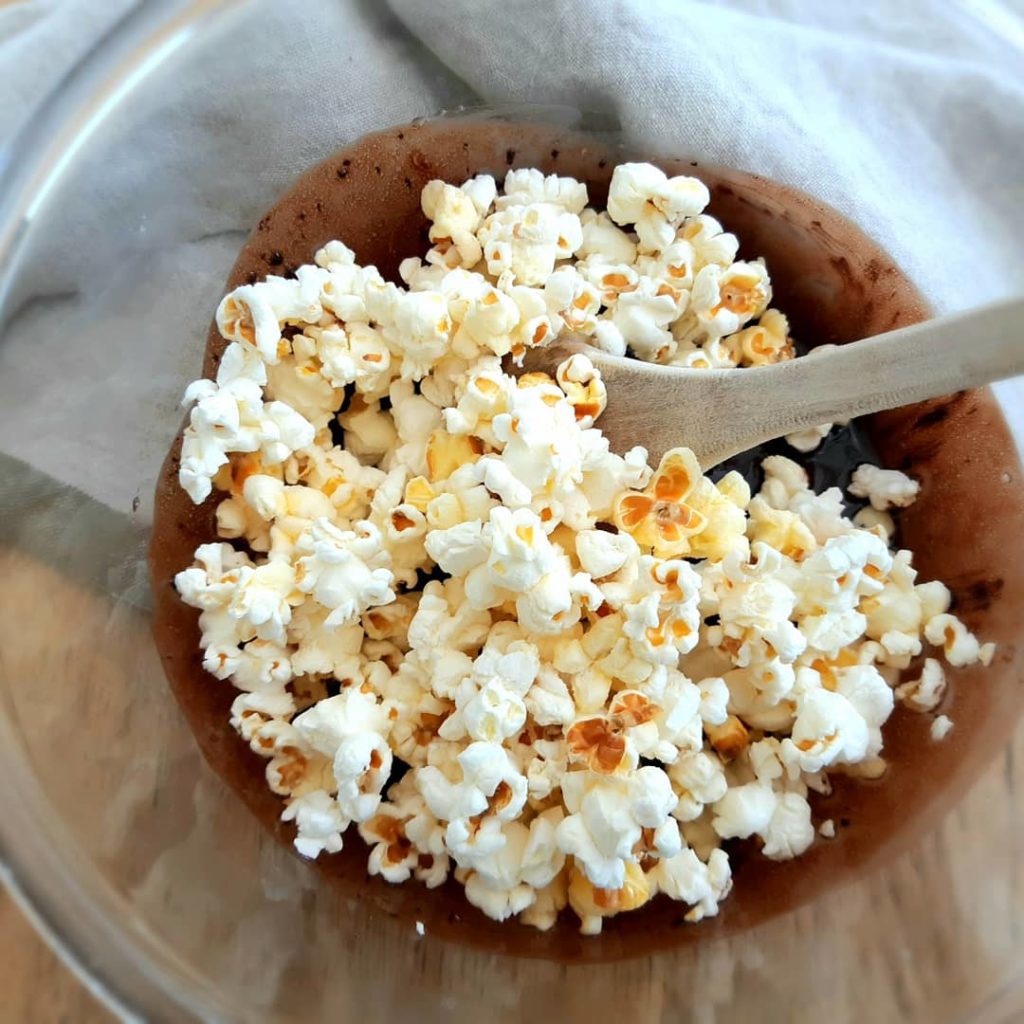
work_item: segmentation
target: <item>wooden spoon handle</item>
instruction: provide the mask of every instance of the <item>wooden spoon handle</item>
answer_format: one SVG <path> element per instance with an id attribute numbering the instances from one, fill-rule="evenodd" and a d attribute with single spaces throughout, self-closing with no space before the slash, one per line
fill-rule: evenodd
<path id="1" fill-rule="evenodd" d="M 732 371 L 705 371 L 700 427 L 693 431 L 702 465 L 706 468 L 757 444 L 816 425 L 898 407 L 1024 373 L 1024 299 L 1014 298 L 964 313 L 924 322 L 774 366 Z M 679 382 L 679 398 L 694 399 L 694 381 Z"/>
<path id="2" fill-rule="evenodd" d="M 927 321 L 780 365 L 763 374 L 772 381 L 764 389 L 761 416 L 776 429 L 785 419 L 788 434 L 793 429 L 898 407 L 1024 373 L 1024 299 L 1016 298 L 963 313 Z M 756 390 L 757 382 L 750 377 L 751 388 Z"/>

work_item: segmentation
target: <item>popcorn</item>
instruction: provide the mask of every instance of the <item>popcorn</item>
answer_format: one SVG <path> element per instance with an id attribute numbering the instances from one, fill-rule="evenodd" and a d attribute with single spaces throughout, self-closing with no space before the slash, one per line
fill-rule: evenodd
<path id="1" fill-rule="evenodd" d="M 258 452 L 265 465 L 275 465 L 284 461 L 291 453 L 312 443 L 315 433 L 313 425 L 281 401 L 263 402 L 261 390 L 267 379 L 265 367 L 253 364 L 251 356 L 237 343 L 227 348 L 219 368 L 216 381 L 196 381 L 187 388 L 183 400 L 186 405 L 194 402 L 182 444 L 179 480 L 194 502 L 199 505 L 211 493 L 213 476 L 227 463 L 229 452 Z"/>
<path id="2" fill-rule="evenodd" d="M 636 863 L 633 848 L 640 838 L 643 828 L 672 830 L 674 826 L 669 817 L 677 802 L 667 775 L 660 768 L 645 766 L 626 776 L 608 776 L 588 772 L 570 773 L 563 781 L 563 795 L 569 814 L 557 828 L 557 843 L 563 852 L 574 857 L 592 885 L 604 889 L 620 889 L 626 884 L 626 863 Z M 674 829 L 675 844 L 678 848 L 678 829 Z"/>
<path id="3" fill-rule="evenodd" d="M 679 176 L 669 179 L 662 171 L 649 164 L 630 163 L 617 166 L 613 174 L 609 190 L 608 213 L 612 220 L 619 225 L 634 224 L 641 247 L 649 251 L 659 251 L 671 243 L 675 236 L 676 226 L 683 217 L 691 217 L 700 214 L 710 199 L 706 186 L 696 178 Z"/>
<path id="4" fill-rule="evenodd" d="M 582 230 L 582 242 L 577 251 L 577 256 L 582 260 L 587 260 L 591 257 L 597 257 L 604 263 L 631 266 L 636 259 L 637 247 L 635 242 L 628 233 L 619 228 L 605 212 L 598 212 L 592 209 L 585 209 L 580 214 Z"/>
<path id="5" fill-rule="evenodd" d="M 689 539 L 702 531 L 707 523 L 706 517 L 685 501 L 696 489 L 701 476 L 700 469 L 695 457 L 689 449 L 679 448 L 666 453 L 662 458 L 651 486 L 641 494 L 624 494 L 617 499 L 615 507 L 616 526 L 630 533 L 640 546 L 653 548 L 655 554 L 663 558 L 687 554 L 690 549 Z"/>
<path id="6" fill-rule="evenodd" d="M 483 248 L 483 255 L 489 274 L 498 277 L 507 271 L 512 282 L 528 286 L 542 285 L 553 271 L 557 260 L 570 257 L 582 244 L 582 228 L 577 215 L 551 203 L 532 203 L 505 206 L 485 219 L 477 236 Z"/>
<path id="7" fill-rule="evenodd" d="M 942 647 L 947 661 L 955 667 L 962 667 L 973 664 L 982 659 L 981 646 L 975 636 L 954 616 L 947 613 L 936 615 L 928 620 L 924 628 L 924 636 L 930 644 Z"/>
<path id="8" fill-rule="evenodd" d="M 264 739 L 263 730 L 268 727 L 268 737 L 272 737 L 273 730 L 288 719 L 295 712 L 295 702 L 291 693 L 276 687 L 269 687 L 250 692 L 243 692 L 233 701 L 231 709 L 231 725 L 256 753 L 273 746 L 272 738 Z"/>
<path id="9" fill-rule="evenodd" d="M 216 314 L 217 328 L 226 340 L 255 347 L 264 362 L 271 366 L 280 358 L 281 324 L 314 324 L 322 317 L 321 289 L 330 275 L 319 267 L 303 266 L 298 269 L 294 280 L 270 275 L 263 281 L 237 288 L 222 299 Z"/>
<path id="10" fill-rule="evenodd" d="M 728 782 L 720 760 L 713 753 L 698 750 L 682 753 L 668 769 L 668 773 L 679 801 L 672 815 L 682 822 L 695 820 L 703 813 L 705 806 L 715 804 L 725 796 L 728 790 Z"/>
<path id="11" fill-rule="evenodd" d="M 680 654 L 686 654 L 696 646 L 700 621 L 698 602 L 700 579 L 689 564 L 681 560 L 662 560 L 643 555 L 638 561 L 637 599 L 623 605 L 624 621 L 623 634 L 630 639 L 633 654 L 656 664 L 675 665 Z"/>
<path id="12" fill-rule="evenodd" d="M 707 917 L 717 915 L 719 902 L 728 895 L 732 885 L 731 871 L 727 856 L 722 850 L 713 850 L 706 864 L 701 862 L 692 849 L 684 849 L 674 857 L 660 860 L 650 873 L 650 878 L 659 891 L 667 894 L 670 898 L 691 904 L 692 908 L 686 916 L 689 921 L 695 922 Z"/>
<path id="13" fill-rule="evenodd" d="M 833 423 L 829 422 L 785 435 L 785 440 L 790 446 L 803 453 L 808 453 L 817 449 L 833 427 Z"/>
<path id="14" fill-rule="evenodd" d="M 607 213 L 588 207 L 584 183 L 534 170 L 509 170 L 502 190 L 488 174 L 457 184 L 432 180 L 420 195 L 432 246 L 402 261 L 394 284 L 334 240 L 293 276 L 244 285 L 223 299 L 216 322 L 228 343 L 214 380 L 190 384 L 179 480 L 197 504 L 217 490 L 216 534 L 237 544 L 205 543 L 174 581 L 183 601 L 196 609 L 204 669 L 236 687 L 230 725 L 260 758 L 302 856 L 338 852 L 351 823 L 368 847 L 367 872 L 393 882 L 440 886 L 452 872 L 471 903 L 492 918 L 550 928 L 568 903 L 587 935 L 658 896 L 685 902 L 687 921 L 714 915 L 732 887 L 729 845 L 744 838 L 767 859 L 789 860 L 836 831 L 831 819 L 814 828 L 808 795 L 831 792 L 830 770 L 865 779 L 885 773 L 883 730 L 897 700 L 918 712 L 936 712 L 948 685 L 940 657 L 955 667 L 990 663 L 996 652 L 950 612 L 951 592 L 939 581 L 918 583 L 910 552 L 889 550 L 896 525 L 888 510 L 912 503 L 920 486 L 901 473 L 861 465 L 848 491 L 869 503 L 850 520 L 839 488 L 817 493 L 796 461 L 766 457 L 758 495 L 737 471 L 712 482 L 686 447 L 670 450 L 652 472 L 643 447 L 615 454 L 597 424 L 610 398 L 587 348 L 695 369 L 769 365 L 795 356 L 786 316 L 770 306 L 772 289 L 763 261 L 736 261 L 739 241 L 703 211 L 709 195 L 700 181 L 626 163 L 612 175 Z M 504 371 L 533 349 L 563 338 L 574 348 L 553 373 Z M 829 429 L 826 424 L 788 438 L 801 451 L 816 447 Z M 953 725 L 941 714 L 930 725 L 937 742 Z"/>
<path id="15" fill-rule="evenodd" d="M 776 806 L 776 798 L 770 786 L 759 781 L 739 786 L 731 787 L 714 806 L 713 828 L 722 838 L 747 838 L 756 833 L 763 833 L 769 829 Z"/>
<path id="16" fill-rule="evenodd" d="M 326 427 L 344 398 L 343 393 L 322 376 L 316 361 L 316 347 L 312 340 L 303 335 L 298 335 L 292 340 L 293 354 L 279 360 L 276 364 L 267 366 L 267 379 L 266 390 L 269 395 L 303 417 L 318 432 Z"/>
<path id="17" fill-rule="evenodd" d="M 295 821 L 297 833 L 294 844 L 300 854 L 314 860 L 321 852 L 338 853 L 343 847 L 342 835 L 349 823 L 335 800 L 323 790 L 317 790 L 292 799 L 281 815 L 282 821 Z"/>
<path id="18" fill-rule="evenodd" d="M 392 354 L 382 333 L 367 324 L 352 321 L 343 328 L 340 324 L 309 332 L 316 340 L 316 355 L 320 362 L 320 374 L 332 388 L 341 388 L 354 383 L 357 391 L 364 394 L 376 394 L 381 391 L 389 378 L 392 364 Z"/>
<path id="19" fill-rule="evenodd" d="M 768 827 L 761 833 L 764 840 L 762 855 L 773 860 L 786 860 L 799 856 L 807 850 L 814 841 L 815 830 L 811 820 L 811 809 L 806 799 L 798 793 L 790 792 L 778 797 Z"/>
<path id="20" fill-rule="evenodd" d="M 592 884 L 587 875 L 575 868 L 571 870 L 568 891 L 569 904 L 580 919 L 582 935 L 596 935 L 602 931 L 602 918 L 637 909 L 647 903 L 652 894 L 649 880 L 637 863 L 629 863 L 625 865 L 624 883 L 616 888 L 598 887 Z"/>
<path id="21" fill-rule="evenodd" d="M 797 713 L 791 736 L 782 741 L 782 757 L 787 766 L 794 766 L 803 772 L 814 773 L 832 764 L 855 763 L 866 758 L 871 740 L 870 727 L 854 706 L 842 694 L 823 689 L 812 689 L 797 698 Z"/>
<path id="22" fill-rule="evenodd" d="M 792 358 L 795 354 L 789 335 L 788 321 L 783 313 L 770 308 L 762 314 L 756 326 L 747 328 L 729 338 L 730 347 L 734 348 L 744 365 L 769 365 Z M 827 434 L 832 424 L 826 424 L 821 427 L 786 436 L 787 442 L 802 452 L 813 450 Z"/>
<path id="23" fill-rule="evenodd" d="M 896 687 L 895 694 L 902 703 L 913 710 L 924 712 L 936 710 L 945 695 L 947 683 L 941 664 L 936 659 L 926 658 L 921 673 L 916 679 L 909 680 Z"/>
<path id="24" fill-rule="evenodd" d="M 533 169 L 512 169 L 507 172 L 503 187 L 504 195 L 497 200 L 497 209 L 518 205 L 525 206 L 540 203 L 555 205 L 573 214 L 581 214 L 587 203 L 587 186 L 569 177 L 560 177 L 553 174 L 545 177 L 540 171 Z"/>
<path id="25" fill-rule="evenodd" d="M 737 262 L 724 270 L 715 264 L 707 264 L 695 276 L 691 295 L 690 306 L 701 328 L 711 337 L 721 337 L 735 333 L 744 323 L 763 314 L 771 298 L 771 289 L 763 262 Z"/>
<path id="26" fill-rule="evenodd" d="M 640 277 L 635 285 L 621 292 L 613 307 L 611 321 L 626 343 L 640 358 L 655 362 L 667 362 L 676 351 L 676 343 L 668 327 L 678 315 L 677 297 L 666 285 L 647 277 Z M 602 280 L 613 280 L 616 275 L 607 273 Z"/>
<path id="27" fill-rule="evenodd" d="M 475 233 L 480 221 L 480 211 L 470 195 L 461 189 L 436 179 L 429 182 L 422 191 L 422 208 L 425 215 L 433 222 L 429 231 L 429 239 L 436 246 L 428 258 L 434 253 L 448 268 L 459 266 L 472 267 L 480 260 L 483 251 Z"/>
<path id="28" fill-rule="evenodd" d="M 723 268 L 730 266 L 734 261 L 739 247 L 739 242 L 735 235 L 723 231 L 722 225 L 714 218 L 705 213 L 688 219 L 677 235 L 690 244 L 694 253 L 697 270 L 709 264 L 715 264 Z"/>
<path id="29" fill-rule="evenodd" d="M 354 530 L 342 530 L 323 518 L 316 520 L 296 545 L 295 584 L 300 591 L 311 595 L 316 602 L 331 611 L 324 623 L 328 627 L 350 625 L 368 608 L 389 603 L 396 596 L 391 588 L 392 572 L 380 564 L 383 557 L 380 532 L 370 522 L 357 523 Z"/>
<path id="30" fill-rule="evenodd" d="M 387 707 L 361 688 L 350 687 L 337 696 L 322 700 L 296 718 L 293 725 L 311 748 L 332 759 L 339 808 L 351 820 L 366 821 L 375 813 L 380 802 L 380 794 L 391 770 L 392 753 L 386 739 L 391 725 Z"/>
<path id="31" fill-rule="evenodd" d="M 528 828 L 517 821 L 503 825 L 504 844 L 495 854 L 473 870 L 466 880 L 466 898 L 490 917 L 499 921 L 521 912 L 534 903 L 537 890 L 549 886 L 562 869 L 565 859 L 555 842 L 556 828 L 563 816 L 561 808 L 550 808 L 533 819 Z"/>
<path id="32" fill-rule="evenodd" d="M 650 547 L 655 555 L 661 557 L 723 557 L 727 551 L 743 546 L 744 514 L 718 487 L 702 476 L 695 457 L 688 448 L 676 448 L 664 454 L 650 486 L 640 494 L 624 493 L 615 500 L 614 517 L 616 525 L 630 534 L 643 547 Z"/>
<path id="33" fill-rule="evenodd" d="M 546 574 L 551 571 L 555 563 L 555 551 L 542 527 L 540 520 L 531 510 L 523 508 L 513 512 L 500 506 L 491 510 L 489 519 L 491 552 L 483 570 L 486 574 L 489 588 L 497 588 L 514 593 L 525 593 L 535 587 Z"/>
<path id="34" fill-rule="evenodd" d="M 907 507 L 915 502 L 921 486 L 900 471 L 883 469 L 869 464 L 863 464 L 854 471 L 848 490 L 854 496 L 868 499 L 872 508 L 881 512 L 893 507 Z"/>
<path id="35" fill-rule="evenodd" d="M 402 358 L 401 379 L 418 381 L 429 373 L 433 363 L 445 355 L 451 344 L 452 322 L 448 314 L 447 301 L 442 293 L 422 291 L 403 293 L 399 292 L 391 305 L 389 322 L 384 329 L 384 338 L 394 354 Z"/>
<path id="36" fill-rule="evenodd" d="M 582 429 L 590 428 L 607 406 L 607 393 L 598 370 L 584 354 L 575 354 L 558 366 L 556 373 L 557 381 L 573 408 L 576 419 Z"/>

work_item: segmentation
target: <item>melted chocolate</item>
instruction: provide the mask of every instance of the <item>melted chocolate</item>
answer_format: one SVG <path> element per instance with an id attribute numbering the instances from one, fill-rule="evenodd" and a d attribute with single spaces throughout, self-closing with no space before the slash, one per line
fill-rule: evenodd
<path id="1" fill-rule="evenodd" d="M 319 858 L 314 867 L 366 907 L 423 923 L 433 936 L 507 954 L 579 961 L 611 960 L 736 932 L 808 901 L 829 887 L 851 880 L 907 846 L 950 806 L 1007 738 L 1024 700 L 1016 609 L 1024 605 L 1024 491 L 1013 441 L 989 392 L 971 392 L 876 416 L 833 434 L 809 460 L 815 488 L 846 484 L 853 465 L 868 460 L 906 469 L 923 482 L 920 500 L 901 517 L 902 541 L 913 550 L 922 579 L 942 578 L 953 588 L 958 608 L 970 626 L 1001 645 L 993 668 L 949 672 L 953 686 L 944 706 L 957 723 L 951 737 L 937 745 L 929 739 L 930 717 L 897 710 L 885 729 L 886 778 L 868 783 L 835 777 L 833 795 L 814 800 L 816 818 L 834 817 L 838 838 L 817 841 L 803 858 L 776 864 L 761 857 L 752 843 L 729 844 L 736 885 L 717 917 L 693 926 L 683 921 L 686 906 L 663 898 L 607 922 L 601 937 L 582 938 L 568 909 L 553 930 L 543 934 L 516 922 L 494 923 L 468 904 L 454 881 L 432 892 L 412 882 L 398 887 L 366 875 L 366 848 L 351 829 L 341 854 Z M 226 288 L 273 273 L 292 272 L 329 239 L 339 238 L 394 280 L 400 258 L 424 249 L 427 222 L 419 209 L 419 190 L 434 176 L 457 182 L 484 170 L 501 177 L 507 167 L 537 167 L 586 180 L 593 204 L 603 205 L 612 168 L 623 159 L 649 157 L 544 124 L 517 124 L 469 117 L 392 129 L 364 139 L 306 173 L 262 219 L 241 251 Z M 774 285 L 776 306 L 788 313 L 795 337 L 806 344 L 842 343 L 920 320 L 927 312 L 918 294 L 882 250 L 833 210 L 796 191 L 756 176 L 681 160 L 658 160 L 668 173 L 697 173 L 712 188 L 711 212 L 740 237 L 743 257 L 766 257 Z M 281 842 L 291 843 L 292 828 L 278 821 L 283 803 L 265 786 L 264 763 L 231 730 L 228 711 L 235 691 L 202 670 L 196 612 L 177 599 L 172 576 L 191 562 L 195 547 L 215 536 L 212 499 L 196 509 L 176 482 L 180 436 L 166 460 L 158 486 L 150 562 L 155 600 L 154 633 L 169 682 L 207 760 Z M 202 375 L 213 376 L 224 344 L 212 327 Z M 740 456 L 734 463 L 757 485 L 759 452 Z M 793 450 L 778 443 L 766 447 L 793 456 Z"/>

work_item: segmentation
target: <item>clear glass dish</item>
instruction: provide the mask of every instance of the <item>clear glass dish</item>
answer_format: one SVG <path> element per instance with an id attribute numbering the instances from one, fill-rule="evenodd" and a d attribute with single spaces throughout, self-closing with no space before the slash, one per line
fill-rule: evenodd
<path id="1" fill-rule="evenodd" d="M 8 152 L 0 204 L 0 580 L 0 763 L 9 782 L 0 800 L 4 880 L 71 965 L 125 1018 L 288 1021 L 515 1019 L 543 1013 L 558 1021 L 625 1013 L 642 1020 L 1008 1020 L 1023 1012 L 1024 900 L 1020 767 L 1024 762 L 1024 727 L 995 748 L 973 787 L 904 853 L 812 903 L 740 935 L 612 964 L 592 965 L 506 958 L 430 938 L 339 892 L 269 836 L 204 761 L 169 691 L 151 639 L 145 558 L 156 475 L 178 424 L 182 386 L 197 374 L 209 316 L 247 230 L 299 171 L 364 133 L 478 99 L 372 3 L 339 4 L 333 21 L 346 29 L 331 60 L 340 68 L 365 31 L 385 35 L 407 88 L 376 95 L 391 69 L 353 86 L 345 101 L 310 95 L 310 75 L 297 75 L 293 92 L 278 103 L 324 102 L 324 129 L 313 136 L 267 120 L 259 70 L 290 56 L 275 42 L 273 4 L 195 2 L 143 7 L 126 18 L 76 70 Z M 175 146 L 182 125 L 197 128 L 191 71 L 208 70 L 228 54 L 220 102 L 203 105 L 202 148 Z M 254 53 L 231 48 L 237 18 L 266 18 L 266 46 Z M 998 392 L 1011 419 L 1021 408 L 1020 386 Z"/>

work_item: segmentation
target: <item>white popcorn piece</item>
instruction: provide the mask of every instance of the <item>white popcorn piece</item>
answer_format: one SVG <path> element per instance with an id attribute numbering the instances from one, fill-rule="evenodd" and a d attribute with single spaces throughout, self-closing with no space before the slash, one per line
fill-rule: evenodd
<path id="1" fill-rule="evenodd" d="M 545 666 L 539 669 L 536 682 L 530 688 L 525 698 L 525 703 L 527 710 L 535 722 L 541 726 L 554 725 L 568 727 L 576 716 L 576 706 L 566 683 L 554 669 Z"/>
<path id="2" fill-rule="evenodd" d="M 832 429 L 833 423 L 829 422 L 784 435 L 786 442 L 793 448 L 802 453 L 808 453 L 818 448 Z"/>
<path id="3" fill-rule="evenodd" d="M 892 507 L 903 508 L 913 504 L 920 492 L 920 484 L 898 470 L 888 470 L 869 464 L 862 464 L 854 471 L 848 490 L 851 495 L 867 499 L 872 507 L 879 511 L 885 511 Z"/>
<path id="4" fill-rule="evenodd" d="M 770 785 L 759 781 L 731 787 L 714 805 L 713 828 L 723 838 L 747 838 L 756 833 L 761 834 L 768 831 L 777 806 L 777 798 Z"/>
<path id="5" fill-rule="evenodd" d="M 392 304 L 388 325 L 384 327 L 384 337 L 393 353 L 402 358 L 401 375 L 403 380 L 418 381 L 429 373 L 433 364 L 442 358 L 450 348 L 452 337 L 452 324 L 445 296 L 438 292 L 419 291 L 406 293 L 399 292 Z"/>
<path id="6" fill-rule="evenodd" d="M 916 679 L 909 680 L 896 687 L 895 694 L 904 705 L 916 711 L 927 712 L 935 710 L 943 699 L 946 689 L 946 677 L 941 665 L 936 659 L 926 658 L 921 673 Z"/>
<path id="7" fill-rule="evenodd" d="M 611 322 L 620 333 L 625 342 L 640 359 L 657 362 L 667 362 L 676 351 L 676 343 L 668 327 L 678 314 L 676 299 L 664 290 L 662 283 L 647 277 L 641 277 L 633 288 L 620 294 L 612 311 Z"/>
<path id="8" fill-rule="evenodd" d="M 429 765 L 416 770 L 416 784 L 432 813 L 440 820 L 452 823 L 460 823 L 468 833 L 472 831 L 466 823 L 470 817 L 491 813 L 498 822 L 513 820 L 518 816 L 526 800 L 527 781 L 517 770 L 506 751 L 498 743 L 478 741 L 470 744 L 457 756 L 462 779 L 453 783 L 433 766 Z"/>
<path id="9" fill-rule="evenodd" d="M 254 368 L 251 356 L 237 343 L 228 347 L 220 364 L 216 381 L 198 380 L 187 388 L 183 400 L 186 405 L 194 403 L 183 438 L 179 480 L 194 502 L 199 505 L 211 493 L 213 476 L 228 462 L 228 454 L 234 452 L 257 452 L 266 466 L 279 464 L 295 451 L 312 443 L 315 433 L 313 425 L 282 402 L 263 402 L 262 388 L 266 381 L 265 367 Z"/>
<path id="10" fill-rule="evenodd" d="M 294 844 L 299 853 L 308 858 L 315 859 L 321 852 L 332 853 L 340 852 L 343 845 L 342 834 L 350 823 L 341 810 L 336 800 L 323 790 L 316 790 L 301 796 L 294 798 L 282 812 L 282 821 L 295 821 L 297 832 Z"/>
<path id="11" fill-rule="evenodd" d="M 546 203 L 511 204 L 486 217 L 477 234 L 489 273 L 497 277 L 507 271 L 515 283 L 528 286 L 543 285 L 554 269 L 556 261 L 572 256 L 582 242 L 582 228 L 578 216 L 554 204 Z"/>
<path id="12" fill-rule="evenodd" d="M 727 855 L 721 850 L 714 850 L 706 863 L 702 862 L 692 849 L 685 849 L 672 858 L 660 860 L 650 872 L 650 876 L 658 891 L 664 893 L 673 899 L 690 904 L 693 908 L 687 915 L 687 920 L 694 922 L 717 915 L 719 903 L 729 894 L 732 886 L 732 877 Z"/>
<path id="13" fill-rule="evenodd" d="M 644 766 L 628 776 L 605 776 L 590 772 L 571 773 L 563 781 L 563 795 L 569 815 L 558 825 L 557 842 L 563 852 L 574 857 L 592 884 L 598 888 L 619 889 L 625 884 L 627 863 L 636 863 L 633 850 L 644 828 L 658 829 L 665 826 L 677 802 L 668 777 L 662 770 L 653 766 Z"/>
<path id="14" fill-rule="evenodd" d="M 771 299 L 771 287 L 763 262 L 740 262 L 733 264 L 724 270 L 716 264 L 707 264 L 697 272 L 691 292 L 690 307 L 700 328 L 711 338 L 734 334 L 744 323 L 761 315 L 766 309 Z"/>
<path id="15" fill-rule="evenodd" d="M 684 753 L 667 769 L 679 801 L 673 813 L 678 820 L 685 822 L 694 820 L 702 814 L 705 806 L 715 804 L 725 796 L 728 790 L 728 782 L 720 760 L 714 754 L 699 750 Z"/>
<path id="16" fill-rule="evenodd" d="M 387 705 L 378 702 L 373 693 L 351 686 L 336 696 L 322 700 L 293 720 L 294 727 L 310 747 L 332 760 L 339 807 L 350 820 L 366 821 L 376 812 L 380 802 L 382 789 L 391 770 L 392 753 L 386 739 L 392 723 Z"/>
<path id="17" fill-rule="evenodd" d="M 270 276 L 263 281 L 237 288 L 222 299 L 216 314 L 217 328 L 226 340 L 254 346 L 266 364 L 275 364 L 280 357 L 281 329 L 282 324 L 314 324 L 322 317 L 321 290 L 330 273 L 320 268 L 306 265 L 299 268 L 294 279 Z"/>
<path id="18" fill-rule="evenodd" d="M 392 354 L 381 332 L 364 323 L 353 322 L 344 327 L 337 325 L 310 332 L 316 339 L 316 354 L 321 364 L 320 373 L 332 387 L 341 388 L 354 383 L 358 391 L 364 393 L 379 393 L 390 376 Z"/>
<path id="19" fill-rule="evenodd" d="M 786 860 L 799 856 L 809 848 L 814 840 L 815 830 L 811 820 L 811 811 L 807 800 L 798 793 L 788 792 L 778 797 L 771 819 L 766 830 L 761 833 L 764 840 L 763 855 L 771 860 Z"/>
<path id="20" fill-rule="evenodd" d="M 896 527 L 894 519 L 890 513 L 876 510 L 870 504 L 857 511 L 853 518 L 854 525 L 862 529 L 878 532 L 888 542 L 894 536 Z"/>
<path id="21" fill-rule="evenodd" d="M 497 200 L 496 205 L 499 210 L 512 206 L 525 206 L 541 203 L 555 205 L 572 214 L 581 214 L 587 203 L 587 186 L 569 177 L 561 177 L 554 174 L 546 176 L 536 169 L 512 169 L 507 172 L 503 186 L 504 195 Z"/>
<path id="22" fill-rule="evenodd" d="M 331 611 L 324 623 L 328 627 L 350 625 L 370 607 L 386 604 L 394 600 L 391 571 L 379 564 L 383 556 L 381 535 L 375 526 L 365 521 L 358 523 L 354 530 L 341 530 L 325 519 L 317 519 L 296 545 L 295 584 L 300 591 L 311 595 L 321 606 Z"/>
<path id="23" fill-rule="evenodd" d="M 595 324 L 592 337 L 595 347 L 609 355 L 622 357 L 627 354 L 627 341 L 621 330 L 613 321 L 601 319 Z"/>
<path id="24" fill-rule="evenodd" d="M 697 685 L 701 695 L 700 706 L 700 714 L 702 719 L 706 724 L 714 726 L 723 724 L 728 716 L 728 706 L 730 699 L 730 689 L 722 677 L 709 677 L 699 681 Z"/>
<path id="25" fill-rule="evenodd" d="M 976 638 L 959 619 L 948 613 L 934 615 L 924 626 L 924 636 L 931 645 L 942 647 L 947 661 L 955 667 L 962 667 L 974 664 L 981 660 L 981 646 Z"/>
<path id="26" fill-rule="evenodd" d="M 935 742 L 941 742 L 952 731 L 954 724 L 951 719 L 944 715 L 939 715 L 933 721 L 930 730 L 931 739 Z"/>
<path id="27" fill-rule="evenodd" d="M 283 689 L 270 687 L 250 692 L 242 693 L 232 702 L 230 723 L 233 727 L 257 754 L 273 747 L 273 739 L 264 740 L 263 731 L 269 725 L 271 734 L 276 727 L 290 718 L 295 711 L 295 703 L 292 694 Z"/>
<path id="28" fill-rule="evenodd" d="M 534 818 L 528 827 L 518 822 L 507 823 L 501 828 L 506 841 L 494 855 L 476 865 L 466 882 L 466 897 L 493 919 L 500 920 L 521 912 L 534 903 L 537 890 L 549 886 L 562 869 L 565 858 L 555 842 L 556 829 L 564 814 L 560 808 L 551 808 Z"/>
<path id="29" fill-rule="evenodd" d="M 832 818 L 824 820 L 819 826 L 817 831 L 823 838 L 830 839 L 835 838 L 836 834 L 835 824 Z"/>
<path id="30" fill-rule="evenodd" d="M 782 741 L 782 756 L 787 765 L 796 766 L 803 772 L 814 773 L 832 764 L 855 763 L 865 758 L 871 741 L 870 729 L 866 721 L 843 695 L 819 688 L 805 693 L 797 699 L 797 713 L 790 737 Z"/>
<path id="31" fill-rule="evenodd" d="M 735 260 L 739 245 L 736 235 L 723 231 L 722 225 L 714 218 L 705 213 L 688 219 L 679 232 L 680 237 L 691 245 L 694 251 L 697 270 L 708 264 L 715 264 L 723 268 L 730 266 Z"/>
<path id="32" fill-rule="evenodd" d="M 650 164 L 629 163 L 616 166 L 609 189 L 608 214 L 619 225 L 634 225 L 642 247 L 648 251 L 661 251 L 673 241 L 678 223 L 684 218 L 699 215 L 709 202 L 709 193 L 705 185 L 696 178 L 681 176 L 669 178 L 659 169 Z"/>
<path id="33" fill-rule="evenodd" d="M 344 398 L 342 391 L 324 378 L 316 361 L 316 344 L 304 335 L 298 335 L 292 341 L 293 353 L 267 368 L 266 393 L 299 415 L 313 426 L 315 431 L 320 432 L 328 425 Z"/>
<path id="34" fill-rule="evenodd" d="M 429 238 L 434 244 L 434 252 L 448 269 L 459 266 L 473 267 L 480 259 L 483 252 L 475 234 L 480 222 L 480 211 L 472 196 L 460 188 L 436 179 L 429 182 L 422 190 L 421 197 L 423 213 L 433 222 L 429 231 Z"/>
<path id="35" fill-rule="evenodd" d="M 513 593 L 525 593 L 536 587 L 542 578 L 554 568 L 556 555 L 538 517 L 531 510 L 523 508 L 512 511 L 500 506 L 491 510 L 489 519 L 491 552 L 486 563 L 486 572 L 493 585 Z"/>
<path id="36" fill-rule="evenodd" d="M 607 392 L 598 370 L 587 356 L 578 352 L 559 365 L 556 371 L 556 378 L 574 410 L 576 420 L 581 429 L 589 429 L 604 410 L 607 404 Z"/>
<path id="37" fill-rule="evenodd" d="M 607 213 L 585 208 L 580 214 L 583 240 L 577 251 L 578 259 L 586 260 L 593 256 L 599 263 L 632 265 L 636 259 L 637 249 L 636 242 L 624 231 L 614 223 Z"/>
<path id="38" fill-rule="evenodd" d="M 582 569 L 596 580 L 613 575 L 629 561 L 639 560 L 639 548 L 631 536 L 625 533 L 614 534 L 601 530 L 583 530 L 576 533 L 575 538 L 576 553 Z"/>

